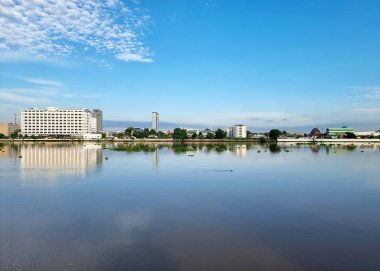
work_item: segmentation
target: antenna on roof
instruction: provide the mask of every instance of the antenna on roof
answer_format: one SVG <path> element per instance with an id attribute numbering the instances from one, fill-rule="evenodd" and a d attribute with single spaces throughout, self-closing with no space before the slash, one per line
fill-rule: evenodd
<path id="1" fill-rule="evenodd" d="M 15 122 L 13 123 L 17 124 L 17 113 L 15 113 Z"/>

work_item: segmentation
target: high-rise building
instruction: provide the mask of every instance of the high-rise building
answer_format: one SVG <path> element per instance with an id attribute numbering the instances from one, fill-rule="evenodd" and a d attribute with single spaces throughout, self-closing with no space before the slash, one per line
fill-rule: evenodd
<path id="1" fill-rule="evenodd" d="M 152 129 L 153 129 L 158 132 L 159 130 L 159 114 L 156 112 L 152 112 Z"/>
<path id="2" fill-rule="evenodd" d="M 96 128 L 97 132 L 103 131 L 103 114 L 102 110 L 98 109 L 93 109 L 93 113 L 92 114 L 94 118 L 95 116 L 96 120 Z"/>
<path id="3" fill-rule="evenodd" d="M 90 134 L 99 132 L 98 128 L 103 126 L 98 121 L 102 122 L 102 114 L 98 112 L 92 112 L 87 109 L 60 109 L 56 107 L 49 107 L 46 109 L 39 109 L 35 108 L 27 109 L 21 111 L 21 131 L 22 135 L 32 136 L 33 135 L 37 136 L 42 135 L 58 135 L 79 136 L 83 136 L 83 134 Z"/>

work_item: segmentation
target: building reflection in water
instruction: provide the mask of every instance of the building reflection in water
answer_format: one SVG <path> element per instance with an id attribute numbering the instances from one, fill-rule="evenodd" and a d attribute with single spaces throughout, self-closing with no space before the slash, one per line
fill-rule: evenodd
<path id="1" fill-rule="evenodd" d="M 101 145 L 95 144 L 64 144 L 44 145 L 32 144 L 34 145 L 25 144 L 20 147 L 21 163 L 20 165 L 22 174 L 26 177 L 33 177 L 33 175 L 39 175 L 39 177 L 52 177 L 60 175 L 79 175 L 84 176 L 87 172 L 95 169 L 101 165 L 102 161 L 102 149 Z"/>
<path id="2" fill-rule="evenodd" d="M 235 148 L 235 152 L 238 157 L 246 157 L 247 153 L 247 145 L 236 145 Z"/>
<path id="3" fill-rule="evenodd" d="M 157 147 L 152 153 L 152 168 L 157 169 L 158 169 L 159 163 L 159 150 Z"/>

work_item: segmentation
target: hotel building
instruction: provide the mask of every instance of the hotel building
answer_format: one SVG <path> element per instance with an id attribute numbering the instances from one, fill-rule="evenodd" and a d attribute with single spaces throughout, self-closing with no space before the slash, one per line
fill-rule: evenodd
<path id="1" fill-rule="evenodd" d="M 91 111 L 87 109 L 60 109 L 56 107 L 49 107 L 46 109 L 39 109 L 35 108 L 27 109 L 21 111 L 21 135 L 33 136 L 62 135 L 82 137 L 85 134 L 93 134 L 101 131 L 102 125 L 102 111 L 98 109 Z"/>
<path id="2" fill-rule="evenodd" d="M 159 130 L 159 114 L 156 112 L 152 112 L 152 129 L 154 129 L 157 133 Z"/>

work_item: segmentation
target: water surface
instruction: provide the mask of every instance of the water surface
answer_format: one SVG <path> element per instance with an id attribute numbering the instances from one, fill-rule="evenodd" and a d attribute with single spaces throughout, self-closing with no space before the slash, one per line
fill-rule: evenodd
<path id="1" fill-rule="evenodd" d="M 380 146 L 371 144 L 360 145 L 284 145 L 280 146 L 238 145 L 151 146 L 147 148 L 126 148 L 122 151 L 109 150 L 114 145 L 82 144 L 47 144 L 0 144 L 0 270 L 296 270 L 380 270 Z"/>

